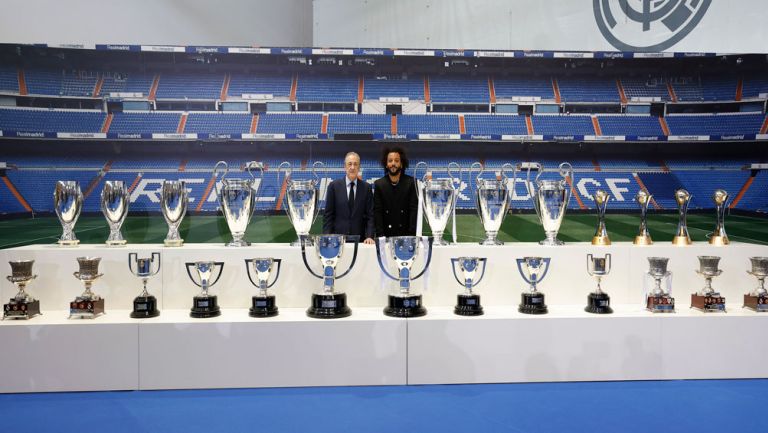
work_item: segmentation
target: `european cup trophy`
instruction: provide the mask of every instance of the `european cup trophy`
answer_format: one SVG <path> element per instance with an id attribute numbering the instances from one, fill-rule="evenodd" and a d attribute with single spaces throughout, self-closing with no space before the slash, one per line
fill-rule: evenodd
<path id="1" fill-rule="evenodd" d="M 497 239 L 498 233 L 509 208 L 511 192 L 508 186 L 508 177 L 505 173 L 511 169 L 513 174 L 512 185 L 515 185 L 516 173 L 516 169 L 510 164 L 504 164 L 496 179 L 481 179 L 484 169 L 480 163 L 474 163 L 470 169 L 470 177 L 477 168 L 478 173 L 475 179 L 476 187 L 476 209 L 486 234 L 486 239 L 479 244 L 484 245 L 503 245 L 504 243 Z"/>
<path id="2" fill-rule="evenodd" d="M 594 201 L 598 212 L 598 223 L 597 228 L 592 240 L 592 245 L 597 245 L 606 246 L 611 244 L 611 242 L 605 224 L 605 215 L 608 202 L 610 199 L 610 194 L 609 194 L 603 190 L 598 189 L 593 196 Z"/>
<path id="3" fill-rule="evenodd" d="M 92 286 L 95 281 L 102 276 L 98 269 L 101 257 L 78 257 L 79 270 L 73 273 L 76 278 L 82 281 L 85 287 L 85 291 L 72 302 L 70 302 L 70 318 L 83 318 L 92 319 L 105 312 L 105 300 L 91 291 Z"/>
<path id="4" fill-rule="evenodd" d="M 746 272 L 756 277 L 758 281 L 758 286 L 751 292 L 744 295 L 744 307 L 751 309 L 757 312 L 768 312 L 768 293 L 765 287 L 765 279 L 768 275 L 768 257 L 750 257 L 752 269 Z"/>
<path id="5" fill-rule="evenodd" d="M 128 189 L 123 181 L 105 181 L 100 198 L 100 204 L 102 212 L 106 219 L 110 229 L 110 233 L 105 243 L 108 246 L 122 246 L 127 243 L 120 230 L 127 216 L 130 202 Z"/>
<path id="6" fill-rule="evenodd" d="M 388 294 L 388 305 L 384 309 L 384 314 L 393 317 L 417 317 L 426 315 L 427 311 L 422 302 L 422 296 L 411 292 L 411 282 L 423 276 L 429 267 L 432 255 L 432 238 L 428 238 L 425 247 L 423 238 L 415 236 L 398 236 L 386 238 L 384 247 L 380 247 L 381 238 L 376 242 L 377 257 L 380 268 L 385 276 L 392 280 L 398 281 L 398 287 L 397 294 Z M 423 246 L 427 249 L 424 268 L 414 277 L 412 267 Z M 382 255 L 387 254 L 394 262 L 397 269 L 397 276 L 391 274 L 384 262 L 387 258 Z"/>
<path id="7" fill-rule="evenodd" d="M 128 264 L 130 272 L 142 280 L 143 290 L 133 301 L 133 309 L 129 316 L 132 318 L 149 318 L 158 316 L 160 312 L 157 307 L 157 301 L 155 296 L 149 294 L 147 288 L 147 283 L 150 277 L 154 276 L 159 272 L 161 264 L 159 252 L 153 252 L 150 257 L 145 257 L 139 258 L 136 252 L 128 254 Z"/>
<path id="8" fill-rule="evenodd" d="M 724 246 L 730 243 L 727 235 L 725 231 L 724 221 L 729 202 L 729 194 L 724 189 L 718 189 L 713 194 L 712 199 L 716 207 L 716 226 L 713 232 L 709 238 L 709 243 L 713 245 Z"/>
<path id="9" fill-rule="evenodd" d="M 674 237 L 672 243 L 678 246 L 686 246 L 691 244 L 691 240 L 688 232 L 687 223 L 687 211 L 692 195 L 687 191 L 683 189 L 679 189 L 675 191 L 675 198 L 678 208 L 679 218 L 675 236 Z"/>
<path id="10" fill-rule="evenodd" d="M 638 232 L 633 242 L 634 245 L 652 245 L 653 242 L 648 230 L 647 223 L 647 209 L 653 197 L 646 189 L 640 189 L 634 198 L 635 202 L 639 205 L 641 212 L 641 218 Z"/>
<path id="11" fill-rule="evenodd" d="M 54 193 L 54 209 L 63 229 L 63 233 L 57 243 L 62 246 L 73 246 L 79 244 L 79 240 L 75 237 L 74 227 L 80 215 L 83 204 L 83 196 L 78 181 L 57 181 Z"/>
<path id="12" fill-rule="evenodd" d="M 654 313 L 671 313 L 675 312 L 675 304 L 670 292 L 662 287 L 662 282 L 668 281 L 672 274 L 667 270 L 669 258 L 663 257 L 648 257 L 649 265 L 648 275 L 654 280 L 654 286 L 649 292 L 646 297 L 646 309 Z"/>
<path id="13" fill-rule="evenodd" d="M 245 259 L 245 263 L 248 277 L 251 284 L 259 289 L 259 293 L 252 297 L 252 305 L 249 311 L 250 317 L 272 317 L 278 315 L 278 308 L 277 308 L 274 295 L 268 293 L 268 289 L 275 284 L 279 277 L 281 265 L 281 259 L 273 258 L 253 258 L 251 259 Z M 270 284 L 269 280 L 274 271 L 274 278 Z M 252 278 L 255 273 L 256 281 Z"/>
<path id="14" fill-rule="evenodd" d="M 176 180 L 167 180 L 163 182 L 161 192 L 161 208 L 163 216 L 168 226 L 168 232 L 164 242 L 165 247 L 178 247 L 182 246 L 184 241 L 180 236 L 179 231 L 179 227 L 186 213 L 188 204 L 188 191 L 184 181 Z"/>
<path id="15" fill-rule="evenodd" d="M 537 286 L 545 277 L 550 266 L 551 259 L 538 257 L 525 257 L 516 259 L 517 266 L 520 274 L 524 280 L 529 284 L 529 291 L 521 293 L 521 302 L 519 306 L 518 311 L 525 314 L 546 314 L 548 309 L 545 303 L 545 295 L 537 290 Z"/>
<path id="16" fill-rule="evenodd" d="M 251 178 L 250 180 L 238 179 L 225 179 L 230 170 L 226 161 L 218 161 L 214 168 L 214 177 L 217 177 L 220 165 L 224 167 L 221 179 L 221 188 L 216 191 L 221 205 L 221 209 L 233 238 L 226 246 L 233 246 L 238 247 L 251 245 L 244 238 L 247 228 L 254 210 L 257 193 L 256 181 L 251 170 L 255 168 L 260 170 L 263 179 L 263 165 L 254 161 L 246 163 L 247 171 Z"/>
<path id="17" fill-rule="evenodd" d="M 610 298 L 608 294 L 602 291 L 601 284 L 602 278 L 609 274 L 611 267 L 611 254 L 607 254 L 603 257 L 596 257 L 591 254 L 587 254 L 587 270 L 588 274 L 596 279 L 597 283 L 597 289 L 588 295 L 588 304 L 585 308 L 586 312 L 597 314 L 609 314 L 613 312 L 610 306 Z"/>
<path id="18" fill-rule="evenodd" d="M 414 169 L 414 177 L 417 170 L 420 166 L 424 167 L 426 171 L 417 188 L 417 192 L 421 200 L 424 214 L 429 224 L 434 240 L 433 245 L 446 245 L 450 244 L 443 239 L 443 234 L 449 219 L 453 215 L 457 197 L 457 192 L 454 186 L 456 177 L 452 174 L 452 169 L 460 167 L 455 163 L 450 163 L 448 167 L 448 179 L 436 179 L 432 178 L 432 173 L 425 162 L 419 162 Z"/>
<path id="19" fill-rule="evenodd" d="M 281 163 L 278 167 L 278 176 L 281 171 L 285 172 L 285 193 L 283 206 L 299 238 L 290 244 L 296 246 L 304 242 L 312 242 L 308 236 L 312 226 L 319 212 L 319 189 L 321 178 L 317 174 L 317 169 L 325 167 L 322 162 L 316 161 L 312 167 L 312 180 L 299 180 L 293 179 L 291 163 L 285 162 Z"/>
<path id="20" fill-rule="evenodd" d="M 7 276 L 7 280 L 17 286 L 18 290 L 17 294 L 11 299 L 9 303 L 4 305 L 3 319 L 29 319 L 41 313 L 39 300 L 32 298 L 25 290 L 26 286 L 37 277 L 32 271 L 34 260 L 22 260 L 18 261 L 9 261 L 13 275 Z"/>
<path id="21" fill-rule="evenodd" d="M 720 257 L 714 256 L 698 256 L 700 267 L 696 272 L 705 277 L 705 286 L 699 291 L 691 295 L 691 307 L 706 312 L 725 312 L 725 298 L 712 288 L 712 279 L 716 276 L 720 275 L 723 271 L 718 268 Z"/>
<path id="22" fill-rule="evenodd" d="M 464 288 L 464 292 L 457 296 L 457 304 L 454 310 L 454 314 L 465 316 L 475 316 L 484 314 L 480 301 L 480 295 L 474 293 L 473 288 L 483 280 L 486 267 L 487 259 L 475 257 L 460 257 L 451 259 L 453 274 L 457 282 Z M 460 272 L 457 275 L 457 264 Z"/>
<path id="23" fill-rule="evenodd" d="M 185 263 L 188 275 L 194 284 L 201 288 L 201 292 L 193 298 L 193 305 L 190 312 L 190 316 L 194 318 L 205 318 L 216 317 L 220 315 L 221 311 L 217 301 L 217 296 L 208 293 L 210 287 L 216 284 L 221 276 L 224 266 L 224 262 L 204 261 Z"/>
<path id="24" fill-rule="evenodd" d="M 551 246 L 563 245 L 563 242 L 556 238 L 563 220 L 571 195 L 569 183 L 573 181 L 573 169 L 570 163 L 565 162 L 560 164 L 558 171 L 562 179 L 558 180 L 545 180 L 539 178 L 546 172 L 540 163 L 530 163 L 527 170 L 526 188 L 545 232 L 546 239 L 538 243 Z M 530 181 L 531 166 L 539 168 L 534 183 Z"/>
<path id="25" fill-rule="evenodd" d="M 311 305 L 307 311 L 309 317 L 325 319 L 340 318 L 351 315 L 351 310 L 348 306 L 346 293 L 335 291 L 335 281 L 347 275 L 355 265 L 357 256 L 359 239 L 355 236 L 353 256 L 348 269 L 337 276 L 336 269 L 338 262 L 343 255 L 346 236 L 338 234 L 315 235 L 313 241 L 315 252 L 323 268 L 322 274 L 318 274 L 310 267 L 306 255 L 305 247 L 307 243 L 301 242 L 301 248 L 302 256 L 305 266 L 312 275 L 323 280 L 323 287 L 312 295 Z"/>

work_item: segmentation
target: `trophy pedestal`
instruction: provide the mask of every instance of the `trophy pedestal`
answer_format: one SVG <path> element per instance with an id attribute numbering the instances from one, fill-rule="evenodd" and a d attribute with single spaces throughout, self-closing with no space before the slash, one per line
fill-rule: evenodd
<path id="1" fill-rule="evenodd" d="M 646 303 L 646 309 L 654 313 L 675 313 L 675 305 L 674 298 L 667 296 L 648 296 Z"/>
<path id="2" fill-rule="evenodd" d="M 99 315 L 104 314 L 105 310 L 105 301 L 103 298 L 91 299 L 86 299 L 79 297 L 76 300 L 70 303 L 70 313 L 69 318 L 93 319 Z"/>
<path id="3" fill-rule="evenodd" d="M 26 320 L 40 314 L 40 304 L 39 300 L 25 301 L 27 300 L 17 300 L 12 298 L 9 303 L 4 305 L 3 319 L 21 319 Z"/>
<path id="4" fill-rule="evenodd" d="M 392 317 L 420 317 L 427 314 L 427 310 L 422 304 L 422 295 L 406 295 L 402 296 L 392 295 L 388 295 L 388 306 L 384 308 L 384 315 Z"/>
<path id="5" fill-rule="evenodd" d="M 694 308 L 704 312 L 726 312 L 725 303 L 725 298 L 715 291 L 706 295 L 702 295 L 695 293 L 691 295 L 691 308 Z"/>
<path id="6" fill-rule="evenodd" d="M 532 293 L 525 293 L 521 294 L 521 304 L 519 305 L 518 312 L 526 314 L 547 314 L 548 309 L 545 303 L 545 297 L 543 293 L 537 292 Z"/>
<path id="7" fill-rule="evenodd" d="M 119 240 L 107 240 L 105 243 L 106 246 L 111 247 L 121 247 L 126 245 L 127 241 L 123 239 Z"/>
<path id="8" fill-rule="evenodd" d="M 311 306 L 306 313 L 309 317 L 323 319 L 343 318 L 351 315 L 351 310 L 347 305 L 347 298 L 345 293 L 331 293 L 329 294 L 312 294 L 312 302 Z"/>
<path id="9" fill-rule="evenodd" d="M 504 242 L 499 240 L 495 237 L 489 237 L 481 242 L 480 241 L 480 245 L 487 246 L 499 246 L 504 245 Z M 442 244 L 438 244 L 436 245 L 440 245 Z"/>
<path id="10" fill-rule="evenodd" d="M 720 236 L 714 236 L 710 237 L 709 242 L 709 244 L 717 246 L 724 246 L 730 244 L 730 242 L 727 236 L 723 236 L 719 235 Z"/>
<path id="11" fill-rule="evenodd" d="M 654 243 L 653 242 L 650 236 L 644 235 L 639 235 L 637 236 L 636 236 L 633 242 L 634 245 L 651 245 Z"/>
<path id="12" fill-rule="evenodd" d="M 610 306 L 610 298 L 608 294 L 602 292 L 600 293 L 590 293 L 588 296 L 588 305 L 583 309 L 587 312 L 597 314 L 609 314 L 613 313 L 613 309 Z"/>
<path id="13" fill-rule="evenodd" d="M 72 247 L 77 246 L 80 242 L 80 241 L 76 239 L 74 240 L 60 240 L 57 242 L 59 246 L 66 247 Z"/>
<path id="14" fill-rule="evenodd" d="M 134 299 L 133 304 L 133 310 L 130 314 L 130 318 L 150 318 L 159 316 L 160 312 L 157 308 L 157 301 L 155 297 L 151 295 L 147 296 L 139 296 Z"/>
<path id="15" fill-rule="evenodd" d="M 672 241 L 672 244 L 676 246 L 688 246 L 692 244 L 691 240 L 689 236 L 675 236 Z"/>
<path id="16" fill-rule="evenodd" d="M 607 236 L 594 236 L 591 242 L 592 245 L 601 246 L 606 246 L 611 245 L 611 241 L 609 237 Z"/>
<path id="17" fill-rule="evenodd" d="M 744 294 L 744 303 L 743 307 L 748 308 L 754 311 L 759 312 L 768 312 L 768 295 L 758 295 Z"/>
<path id="18" fill-rule="evenodd" d="M 459 294 L 457 297 L 457 304 L 454 309 L 454 313 L 457 315 L 468 316 L 476 316 L 484 314 L 483 308 L 480 303 L 480 295 Z"/>
<path id="19" fill-rule="evenodd" d="M 217 302 L 217 295 L 210 295 L 208 296 L 195 296 L 193 299 L 193 306 L 190 312 L 190 317 L 195 318 L 207 318 L 220 316 L 221 312 Z"/>
<path id="20" fill-rule="evenodd" d="M 224 246 L 231 247 L 246 247 L 251 245 L 251 243 L 250 242 L 243 239 L 235 240 L 233 238 L 233 240 L 229 242 Z"/>
<path id="21" fill-rule="evenodd" d="M 274 295 L 269 295 L 265 296 L 252 296 L 252 306 L 249 310 L 249 316 L 254 317 L 272 317 L 278 315 L 278 308 L 277 308 Z"/>
<path id="22" fill-rule="evenodd" d="M 164 239 L 164 246 L 167 247 L 179 247 L 183 246 L 184 240 L 182 239 L 174 240 L 170 240 L 166 239 L 165 241 Z"/>

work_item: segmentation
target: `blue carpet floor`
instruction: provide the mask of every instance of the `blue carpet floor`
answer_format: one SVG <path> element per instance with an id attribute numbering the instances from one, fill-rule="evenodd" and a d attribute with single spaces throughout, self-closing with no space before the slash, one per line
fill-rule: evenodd
<path id="1" fill-rule="evenodd" d="M 0 395 L 0 432 L 182 432 L 186 433 L 203 432 L 442 432 L 719 432 L 768 432 L 768 419 L 765 414 L 768 391 L 768 380 L 727 380 L 465 385 L 261 389 L 22 394 Z"/>

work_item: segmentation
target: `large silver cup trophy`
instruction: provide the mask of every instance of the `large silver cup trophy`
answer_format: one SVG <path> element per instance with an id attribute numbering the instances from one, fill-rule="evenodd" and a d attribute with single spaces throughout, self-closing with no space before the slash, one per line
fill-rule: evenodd
<path id="1" fill-rule="evenodd" d="M 414 169 L 414 178 L 420 167 L 424 167 L 425 173 L 419 183 L 417 190 L 424 214 L 429 224 L 434 241 L 433 245 L 445 246 L 450 244 L 443 239 L 443 235 L 449 219 L 454 213 L 457 197 L 457 192 L 454 185 L 457 178 L 453 175 L 453 170 L 460 170 L 460 166 L 453 162 L 448 165 L 448 179 L 434 179 L 427 163 L 425 162 L 419 162 Z"/>
<path id="2" fill-rule="evenodd" d="M 184 181 L 176 180 L 165 180 L 162 185 L 161 192 L 161 208 L 163 216 L 168 226 L 168 232 L 164 242 L 165 247 L 179 247 L 183 245 L 184 241 L 181 237 L 179 231 L 179 227 L 187 211 L 188 203 L 188 191 Z"/>
<path id="3" fill-rule="evenodd" d="M 37 277 L 32 271 L 34 260 L 21 260 L 17 261 L 9 261 L 13 275 L 7 276 L 7 280 L 17 286 L 18 290 L 17 294 L 10 299 L 9 303 L 4 305 L 3 319 L 28 319 L 40 314 L 40 305 L 39 301 L 31 297 L 25 290 L 26 286 Z"/>
<path id="4" fill-rule="evenodd" d="M 568 182 L 573 182 L 573 169 L 570 163 L 564 162 L 559 165 L 558 169 L 561 180 L 539 179 L 546 171 L 540 163 L 529 163 L 527 169 L 526 188 L 545 232 L 546 238 L 538 243 L 551 246 L 564 244 L 557 237 L 561 225 L 571 196 L 571 189 Z M 532 167 L 536 167 L 538 172 L 532 184 L 530 179 Z"/>
<path id="5" fill-rule="evenodd" d="M 485 168 L 479 163 L 473 163 L 470 169 L 470 179 L 474 172 L 479 172 L 475 178 L 476 188 L 476 209 L 486 234 L 486 239 L 479 244 L 484 245 L 503 245 L 504 243 L 497 239 L 498 234 L 504 219 L 510 207 L 511 192 L 509 187 L 507 171 L 512 171 L 512 187 L 514 188 L 517 170 L 510 164 L 504 164 L 495 179 L 482 179 Z"/>
<path id="6" fill-rule="evenodd" d="M 285 173 L 285 192 L 283 206 L 299 238 L 291 243 L 292 246 L 297 246 L 305 242 L 312 242 L 309 233 L 313 224 L 319 213 L 319 188 L 321 179 L 317 172 L 318 168 L 324 168 L 324 164 L 317 160 L 312 167 L 312 179 L 308 180 L 303 180 L 293 179 L 292 166 L 288 161 L 281 163 L 278 167 L 278 177 L 281 171 Z"/>
<path id="7" fill-rule="evenodd" d="M 342 273 L 337 275 L 336 267 L 344 252 L 344 247 L 347 237 L 339 234 L 315 235 L 312 243 L 301 242 L 301 252 L 305 266 L 313 276 L 322 279 L 323 283 L 322 288 L 312 294 L 311 305 L 307 311 L 307 316 L 315 318 L 327 319 L 346 317 L 351 314 L 351 309 L 348 307 L 346 293 L 340 292 L 335 289 L 335 281 L 347 275 L 355 265 L 358 251 L 359 236 L 349 237 L 354 240 L 354 247 L 353 256 L 348 269 Z M 314 244 L 316 255 L 323 268 L 322 273 L 316 273 L 308 263 L 305 246 Z"/>
<path id="8" fill-rule="evenodd" d="M 83 195 L 77 181 L 57 181 L 54 192 L 54 209 L 63 229 L 62 235 L 57 243 L 62 246 L 73 246 L 79 244 L 79 240 L 75 237 L 74 228 L 76 223 L 80 215 L 83 204 Z"/>
<path id="9" fill-rule="evenodd" d="M 663 282 L 668 283 L 672 273 L 668 271 L 668 266 L 669 258 L 663 257 L 648 257 L 649 269 L 647 273 L 654 281 L 654 287 L 649 290 L 646 296 L 646 309 L 654 313 L 673 313 L 675 310 L 675 304 L 674 299 L 671 295 L 670 291 L 661 286 Z"/>
<path id="10" fill-rule="evenodd" d="M 716 226 L 709 238 L 709 243 L 713 245 L 723 246 L 729 244 L 730 242 L 725 230 L 725 215 L 728 209 L 729 201 L 729 196 L 728 192 L 722 189 L 717 189 L 712 196 L 712 200 L 716 207 Z"/>
<path id="11" fill-rule="evenodd" d="M 220 308 L 217 301 L 217 296 L 209 294 L 209 288 L 216 284 L 221 276 L 223 271 L 224 263 L 211 261 L 185 262 L 186 269 L 190 280 L 196 285 L 201 288 L 201 292 L 193 298 L 193 305 L 190 311 L 190 316 L 194 318 L 205 318 L 216 317 L 221 314 Z"/>
<path id="12" fill-rule="evenodd" d="M 549 311 L 545 302 L 545 298 L 544 294 L 538 291 L 537 286 L 547 275 L 551 262 L 551 258 L 533 257 L 526 257 L 516 259 L 517 266 L 520 274 L 525 282 L 529 284 L 529 291 L 521 293 L 521 302 L 518 309 L 520 313 L 529 314 L 545 314 Z"/>
<path id="13" fill-rule="evenodd" d="M 98 270 L 101 257 L 77 257 L 79 270 L 72 274 L 83 283 L 85 287 L 85 291 L 72 302 L 70 304 L 70 318 L 83 318 L 92 319 L 105 312 L 105 299 L 93 293 L 91 289 L 94 282 L 104 275 Z"/>
<path id="14" fill-rule="evenodd" d="M 699 291 L 691 295 L 691 307 L 704 312 L 725 312 L 725 298 L 713 289 L 712 284 L 712 279 L 723 272 L 719 268 L 720 257 L 716 256 L 698 256 L 700 267 L 695 271 L 705 278 L 705 286 Z"/>
<path id="15" fill-rule="evenodd" d="M 155 252 L 151 253 L 150 257 L 143 257 L 139 258 L 136 252 L 128 254 L 128 265 L 131 273 L 142 280 L 143 290 L 133 301 L 133 309 L 129 316 L 133 318 L 147 318 L 159 316 L 160 312 L 157 306 L 157 299 L 147 291 L 147 285 L 149 278 L 156 275 L 160 271 L 161 261 L 160 252 Z"/>
<path id="16" fill-rule="evenodd" d="M 765 287 L 765 278 L 768 277 L 768 257 L 750 257 L 751 266 L 751 270 L 746 272 L 756 277 L 758 281 L 758 286 L 752 291 L 744 295 L 744 307 L 751 309 L 757 312 L 768 312 L 768 292 Z"/>
<path id="17" fill-rule="evenodd" d="M 675 236 L 673 238 L 672 243 L 677 246 L 686 246 L 691 244 L 691 240 L 688 232 L 687 223 L 687 210 L 692 196 L 686 189 L 679 189 L 675 191 L 674 197 L 678 208 L 678 223 Z"/>
<path id="18" fill-rule="evenodd" d="M 275 296 L 268 293 L 268 289 L 275 284 L 279 277 L 281 265 L 281 259 L 277 258 L 254 258 L 245 260 L 247 275 L 251 284 L 258 288 L 258 294 L 252 297 L 252 305 L 249 311 L 250 317 L 272 317 L 278 315 L 278 308 L 275 301 Z M 269 281 L 274 271 L 274 278 L 271 283 Z M 254 282 L 254 274 L 257 278 Z"/>
<path id="19" fill-rule="evenodd" d="M 124 181 L 105 181 L 100 197 L 100 204 L 102 212 L 107 221 L 110 231 L 109 235 L 105 243 L 108 246 L 121 246 L 127 244 L 121 232 L 121 228 L 127 216 L 130 202 L 128 188 Z"/>
<path id="20" fill-rule="evenodd" d="M 633 243 L 635 245 L 652 245 L 653 243 L 652 239 L 648 230 L 647 221 L 647 213 L 648 207 L 654 197 L 645 189 L 640 189 L 634 197 L 634 200 L 640 208 L 641 214 L 640 224 L 637 235 L 635 237 Z"/>
<path id="21" fill-rule="evenodd" d="M 457 304 L 454 309 L 454 314 L 465 316 L 475 316 L 484 314 L 483 308 L 480 302 L 480 295 L 473 292 L 475 286 L 481 282 L 485 274 L 487 259 L 476 257 L 460 257 L 451 259 L 453 274 L 457 282 L 464 288 L 464 292 L 458 295 L 457 300 Z M 457 264 L 459 272 L 457 274 Z"/>
<path id="22" fill-rule="evenodd" d="M 221 179 L 221 186 L 217 193 L 225 219 L 233 238 L 226 246 L 233 246 L 238 247 L 251 245 L 244 238 L 246 231 L 255 207 L 258 185 L 252 172 L 254 168 L 259 170 L 263 180 L 263 165 L 254 161 L 246 163 L 246 169 L 251 178 L 250 180 L 242 179 L 225 179 L 229 172 L 228 164 L 224 161 L 218 161 L 214 169 L 214 177 L 217 177 L 220 167 L 224 167 Z"/>
<path id="23" fill-rule="evenodd" d="M 411 290 L 411 282 L 423 276 L 429 267 L 432 255 L 432 239 L 428 238 L 426 245 L 422 237 L 412 236 L 397 236 L 378 240 L 376 244 L 378 263 L 384 275 L 390 279 L 398 282 L 397 293 L 388 295 L 388 304 L 384 311 L 385 315 L 393 317 L 416 317 L 423 316 L 428 312 L 422 303 L 422 294 L 414 294 Z M 419 273 L 413 276 L 413 265 L 423 246 L 427 249 L 424 267 Z M 393 275 L 384 263 L 387 259 L 386 255 L 393 261 L 397 270 L 397 276 Z M 379 243 L 384 243 L 383 248 Z"/>
<path id="24" fill-rule="evenodd" d="M 612 244 L 606 228 L 605 217 L 608 203 L 610 199 L 610 194 L 599 188 L 594 194 L 593 197 L 598 213 L 598 224 L 591 243 L 594 245 L 606 246 Z"/>
<path id="25" fill-rule="evenodd" d="M 601 282 L 603 277 L 607 276 L 610 272 L 611 266 L 611 254 L 607 254 L 602 257 L 597 257 L 592 254 L 587 254 L 587 271 L 589 275 L 595 278 L 597 282 L 597 286 L 596 290 L 588 295 L 588 304 L 584 311 L 596 314 L 608 314 L 613 313 L 610 303 L 610 298 L 608 294 L 602 291 Z"/>

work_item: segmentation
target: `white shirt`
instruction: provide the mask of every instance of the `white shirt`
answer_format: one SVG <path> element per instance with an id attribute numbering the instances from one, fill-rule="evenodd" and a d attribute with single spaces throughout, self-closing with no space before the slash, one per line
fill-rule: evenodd
<path id="1" fill-rule="evenodd" d="M 349 200 L 350 190 L 350 185 L 355 184 L 355 193 L 357 196 L 357 184 L 356 186 L 357 180 L 358 179 L 350 180 L 348 178 L 344 178 L 346 179 L 346 187 L 347 197 Z"/>

